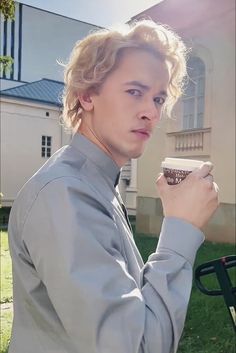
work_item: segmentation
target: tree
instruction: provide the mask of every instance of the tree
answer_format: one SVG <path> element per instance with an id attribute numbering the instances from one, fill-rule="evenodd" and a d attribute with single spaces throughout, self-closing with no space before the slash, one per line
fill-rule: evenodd
<path id="1" fill-rule="evenodd" d="M 15 11 L 15 1 L 13 0 L 0 0 L 0 11 L 1 19 L 2 21 L 2 17 L 6 20 L 10 19 L 12 20 L 14 19 Z M 11 70 L 11 69 L 13 62 L 13 58 L 9 56 L 0 56 L 0 71 L 1 73 L 4 72 Z"/>

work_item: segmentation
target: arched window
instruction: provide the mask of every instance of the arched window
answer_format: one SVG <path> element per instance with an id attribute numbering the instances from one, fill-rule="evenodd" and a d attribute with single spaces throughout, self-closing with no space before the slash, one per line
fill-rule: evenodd
<path id="1" fill-rule="evenodd" d="M 189 80 L 183 96 L 183 130 L 192 129 L 203 128 L 204 122 L 204 111 L 205 89 L 205 64 L 200 58 L 196 57 L 191 57 L 187 63 Z"/>

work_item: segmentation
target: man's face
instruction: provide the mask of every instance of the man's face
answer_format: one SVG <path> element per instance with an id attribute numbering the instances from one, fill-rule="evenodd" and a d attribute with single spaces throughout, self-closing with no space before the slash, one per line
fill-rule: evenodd
<path id="1" fill-rule="evenodd" d="M 154 129 L 160 119 L 161 113 L 166 97 L 166 93 L 169 81 L 169 74 L 167 64 L 158 59 L 152 54 L 144 50 L 132 49 L 126 49 L 123 53 L 117 68 L 111 72 L 100 89 L 99 93 L 90 96 L 92 107 L 88 113 L 84 116 L 86 123 L 96 136 L 96 143 L 103 149 L 109 152 L 114 161 L 121 167 L 130 159 L 139 157 L 143 152 L 146 144 L 151 136 Z M 83 127 L 83 117 L 82 119 L 82 129 Z"/>

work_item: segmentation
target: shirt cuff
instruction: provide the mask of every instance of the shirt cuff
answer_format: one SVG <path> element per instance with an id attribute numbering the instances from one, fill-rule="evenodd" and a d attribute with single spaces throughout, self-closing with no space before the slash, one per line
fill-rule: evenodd
<path id="1" fill-rule="evenodd" d="M 196 253 L 198 249 L 203 242 L 205 237 L 201 230 L 194 226 L 190 223 L 179 218 L 171 217 L 166 217 L 163 222 L 161 231 L 156 251 L 159 252 L 164 249 L 167 250 L 171 250 L 178 254 L 182 256 L 186 259 L 193 265 L 195 259 Z"/>

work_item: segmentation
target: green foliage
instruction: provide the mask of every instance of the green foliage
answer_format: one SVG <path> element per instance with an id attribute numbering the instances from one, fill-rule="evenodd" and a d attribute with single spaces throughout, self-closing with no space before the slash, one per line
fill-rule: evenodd
<path id="1" fill-rule="evenodd" d="M 0 3 L 0 11 L 5 19 L 14 19 L 15 11 L 15 1 L 13 0 L 1 0 Z"/>
<path id="2" fill-rule="evenodd" d="M 14 61 L 12 57 L 8 56 L 0 56 L 0 70 L 1 76 L 4 72 L 5 73 L 10 71 L 11 73 L 12 66 Z"/>
<path id="3" fill-rule="evenodd" d="M 13 0 L 0 0 L 0 14 L 2 14 L 5 20 L 11 19 L 12 20 L 14 19 L 15 13 L 15 1 Z M 5 74 L 10 71 L 11 73 L 11 70 L 13 63 L 14 62 L 12 57 L 8 56 L 0 56 L 0 75 Z"/>
<path id="4" fill-rule="evenodd" d="M 9 221 L 9 216 L 11 208 L 9 207 L 5 207 L 0 205 L 0 230 L 5 230 L 7 229 L 8 219 Z M 1 197 L 0 199 L 1 201 Z"/>

